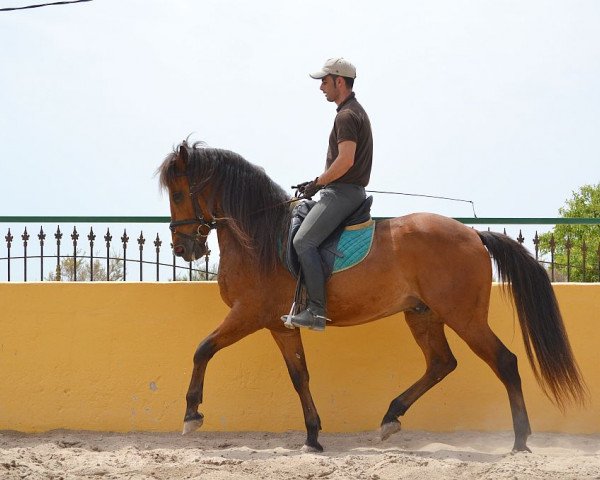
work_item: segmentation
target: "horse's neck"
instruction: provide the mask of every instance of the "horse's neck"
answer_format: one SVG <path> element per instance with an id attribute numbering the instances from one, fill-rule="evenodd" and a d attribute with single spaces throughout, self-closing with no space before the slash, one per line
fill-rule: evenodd
<path id="1" fill-rule="evenodd" d="M 217 231 L 219 247 L 219 258 L 218 281 L 221 296 L 223 300 L 229 307 L 233 307 L 236 300 L 248 292 L 248 288 L 256 284 L 256 273 L 259 267 L 256 257 L 242 247 L 227 227 L 220 227 Z"/>
<path id="2" fill-rule="evenodd" d="M 256 256 L 254 255 L 245 248 L 241 246 L 234 233 L 229 230 L 226 226 L 224 226 L 217 229 L 217 233 L 220 257 L 219 267 L 220 269 L 224 266 L 233 266 L 237 268 L 242 268 L 256 271 L 259 266 Z"/>

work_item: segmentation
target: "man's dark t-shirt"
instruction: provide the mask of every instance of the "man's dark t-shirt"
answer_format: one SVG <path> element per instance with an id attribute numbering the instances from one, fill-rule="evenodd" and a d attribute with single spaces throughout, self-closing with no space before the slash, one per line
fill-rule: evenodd
<path id="1" fill-rule="evenodd" d="M 332 131 L 329 138 L 329 145 L 326 162 L 326 168 L 330 166 L 339 154 L 338 144 L 343 141 L 352 141 L 356 143 L 356 151 L 353 167 L 333 183 L 347 183 L 359 185 L 366 187 L 369 182 L 372 164 L 373 142 L 370 121 L 365 111 L 356 99 L 353 92 L 338 108 Z"/>

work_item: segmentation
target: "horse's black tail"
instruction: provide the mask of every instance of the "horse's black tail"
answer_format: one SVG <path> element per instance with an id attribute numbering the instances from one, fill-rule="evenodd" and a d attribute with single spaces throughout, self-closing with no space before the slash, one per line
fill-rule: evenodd
<path id="1" fill-rule="evenodd" d="M 554 291 L 546 271 L 542 267 L 522 245 L 503 234 L 483 231 L 478 233 L 482 241 L 494 259 L 503 285 L 510 284 L 513 299 L 518 316 L 527 355 L 537 380 L 543 390 L 549 398 L 554 398 L 558 407 L 562 410 L 570 403 L 585 404 L 587 393 L 586 386 L 572 352 Z"/>

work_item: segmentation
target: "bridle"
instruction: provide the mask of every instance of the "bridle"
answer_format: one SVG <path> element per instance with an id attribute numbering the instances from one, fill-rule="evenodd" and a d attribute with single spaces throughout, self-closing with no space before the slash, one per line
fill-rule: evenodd
<path id="1" fill-rule="evenodd" d="M 177 236 L 191 241 L 195 243 L 200 243 L 202 239 L 206 239 L 212 230 L 217 228 L 217 220 L 213 214 L 210 214 L 210 218 L 205 218 L 197 198 L 201 196 L 201 191 L 203 187 L 192 182 L 189 175 L 187 173 L 176 175 L 187 177 L 189 188 L 189 194 L 194 210 L 195 217 L 181 220 L 174 221 L 170 222 L 169 227 L 172 233 Z M 177 231 L 177 227 L 185 225 L 193 225 L 198 224 L 195 234 L 188 234 L 183 232 Z"/>

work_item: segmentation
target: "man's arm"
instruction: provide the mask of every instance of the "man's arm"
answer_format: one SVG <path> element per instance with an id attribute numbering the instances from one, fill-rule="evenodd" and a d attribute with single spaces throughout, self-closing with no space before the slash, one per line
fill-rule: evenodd
<path id="1" fill-rule="evenodd" d="M 350 170 L 354 163 L 357 143 L 353 141 L 343 141 L 338 144 L 338 156 L 326 171 L 318 177 L 317 185 L 326 185 L 333 182 L 341 177 Z"/>

